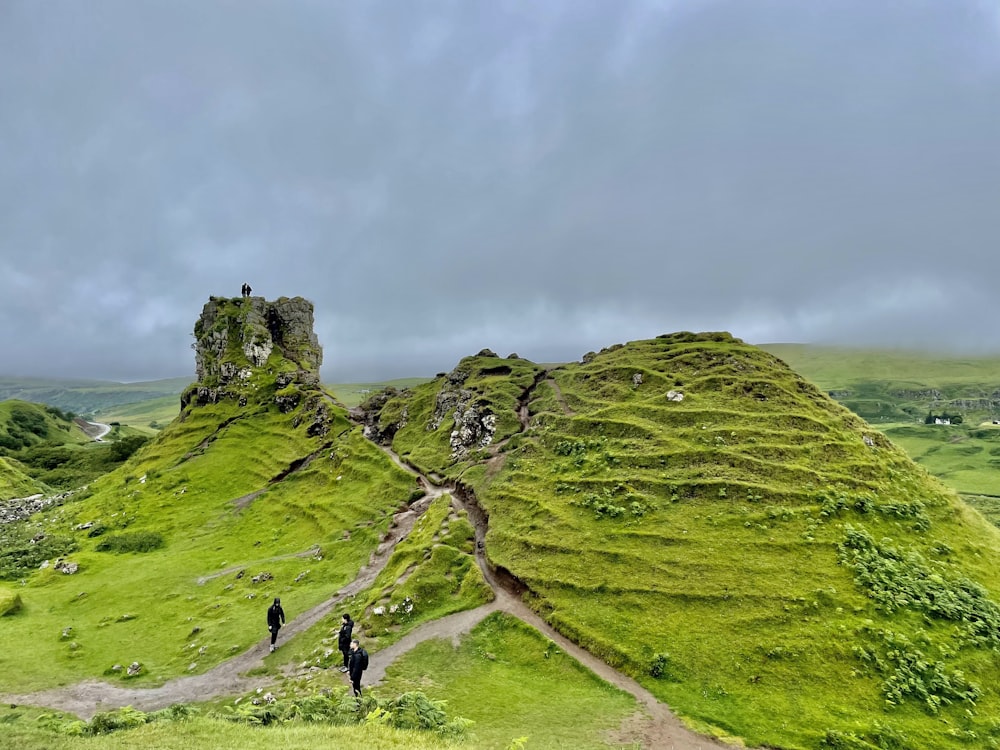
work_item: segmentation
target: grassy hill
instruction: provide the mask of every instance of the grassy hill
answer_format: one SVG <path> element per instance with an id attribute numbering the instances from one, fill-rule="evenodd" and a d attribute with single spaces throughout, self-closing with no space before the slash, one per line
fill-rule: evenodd
<path id="1" fill-rule="evenodd" d="M 26 497 L 46 491 L 46 486 L 34 480 L 17 466 L 0 457 L 0 501 L 12 498 Z"/>
<path id="2" fill-rule="evenodd" d="M 977 423 L 1000 416 L 1000 357 L 961 357 L 921 352 L 885 349 L 866 349 L 794 344 L 765 344 L 761 348 L 775 355 L 853 411 L 872 423 L 923 420 L 929 411 L 964 414 L 967 422 Z"/>
<path id="3" fill-rule="evenodd" d="M 125 405 L 170 396 L 177 396 L 191 382 L 191 378 L 174 378 L 134 383 L 118 383 L 106 381 L 82 380 L 64 380 L 40 378 L 19 378 L 7 376 L 0 378 L 0 401 L 17 400 L 48 404 L 64 411 L 80 415 L 91 415 L 108 412 Z"/>
<path id="4" fill-rule="evenodd" d="M 767 353 L 720 334 L 680 334 L 608 349 L 595 356 L 547 372 L 522 360 L 466 358 L 453 373 L 380 403 L 374 426 L 403 455 L 425 470 L 453 476 L 471 487 L 490 517 L 487 555 L 530 587 L 533 604 L 557 628 L 630 674 L 695 723 L 745 738 L 748 744 L 781 747 L 883 747 L 950 748 L 964 742 L 996 745 L 1000 699 L 995 689 L 1000 628 L 1000 533 L 882 436 Z M 453 424 L 435 425 L 437 407 L 456 398 L 495 417 L 495 441 L 464 454 L 454 452 Z"/>

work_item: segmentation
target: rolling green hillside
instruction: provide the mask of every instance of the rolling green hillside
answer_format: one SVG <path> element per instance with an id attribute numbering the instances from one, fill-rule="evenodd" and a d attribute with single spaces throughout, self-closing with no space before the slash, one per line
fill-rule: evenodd
<path id="1" fill-rule="evenodd" d="M 118 383 L 106 381 L 78 380 L 60 380 L 40 378 L 18 378 L 7 376 L 0 378 L 0 401 L 11 399 L 49 404 L 62 410 L 81 415 L 91 415 L 105 412 L 125 405 L 168 396 L 177 396 L 191 382 L 191 378 L 175 378 L 135 383 Z"/>
<path id="2" fill-rule="evenodd" d="M 765 344 L 761 348 L 773 354 L 856 413 L 872 423 L 923 420 L 929 411 L 964 414 L 968 422 L 978 422 L 1000 416 L 1000 357 L 964 357 L 886 349 L 864 349 L 795 344 Z"/>
<path id="3" fill-rule="evenodd" d="M 100 442 L 96 442 L 81 428 L 81 421 L 72 419 L 56 407 L 12 400 L 0 403 L 0 454 L 9 470 L 28 479 L 31 492 L 24 492 L 23 480 L 19 483 L 12 480 L 9 487 L 0 482 L 0 501 L 42 492 L 73 490 L 117 467 L 148 438 L 132 434 L 129 429 L 116 426 Z"/>
<path id="4" fill-rule="evenodd" d="M 14 400 L 0 402 L 0 450 L 15 451 L 41 444 L 52 445 L 77 444 L 89 442 L 90 438 L 76 425 L 70 417 L 54 407 Z"/>
<path id="5" fill-rule="evenodd" d="M 453 476 L 472 489 L 491 520 L 486 554 L 530 588 L 532 605 L 555 627 L 631 674 L 691 721 L 773 747 L 942 748 L 997 745 L 1000 671 L 1000 533 L 887 440 L 769 354 L 721 334 L 677 334 L 608 349 L 595 356 L 547 372 L 529 362 L 488 357 L 467 358 L 448 376 L 368 405 L 370 430 L 423 470 Z M 438 420 L 443 405 L 478 411 L 478 419 Z M 462 429 L 474 435 L 473 447 L 455 444 Z"/>
<path id="6" fill-rule="evenodd" d="M 0 501 L 12 498 L 26 497 L 46 491 L 46 487 L 29 476 L 17 466 L 13 465 L 4 458 L 0 456 Z"/>

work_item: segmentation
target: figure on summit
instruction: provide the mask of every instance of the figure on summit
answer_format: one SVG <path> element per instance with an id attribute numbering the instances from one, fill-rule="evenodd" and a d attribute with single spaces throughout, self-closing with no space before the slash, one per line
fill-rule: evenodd
<path id="1" fill-rule="evenodd" d="M 241 297 L 245 298 L 247 295 L 247 284 L 244 282 L 241 286 Z"/>
<path id="2" fill-rule="evenodd" d="M 267 612 L 267 621 L 268 629 L 271 633 L 270 652 L 276 651 L 276 640 L 279 629 L 285 622 L 285 614 L 280 602 L 280 598 L 276 597 L 273 603 Z"/>
<path id="3" fill-rule="evenodd" d="M 352 638 L 352 633 L 354 625 L 353 621 L 348 613 L 342 614 L 342 622 L 338 636 L 338 646 L 343 656 L 343 665 L 340 669 L 341 672 L 347 672 L 349 668 L 350 650 Z"/>

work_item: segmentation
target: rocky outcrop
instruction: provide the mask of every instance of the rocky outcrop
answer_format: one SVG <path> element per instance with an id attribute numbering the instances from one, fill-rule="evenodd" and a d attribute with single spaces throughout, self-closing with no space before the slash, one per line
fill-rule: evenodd
<path id="1" fill-rule="evenodd" d="M 454 412 L 455 427 L 450 436 L 451 455 L 453 459 L 458 460 L 464 458 L 473 448 L 485 448 L 492 443 L 496 430 L 496 416 L 486 407 L 476 404 L 461 403 Z"/>
<path id="2" fill-rule="evenodd" d="M 894 398 L 904 400 L 919 400 L 928 399 L 934 401 L 940 401 L 943 397 L 941 392 L 937 389 L 924 389 L 920 390 L 894 390 L 889 393 Z"/>
<path id="3" fill-rule="evenodd" d="M 331 416 L 319 393 L 322 351 L 313 328 L 313 304 L 301 297 L 281 298 L 272 302 L 260 297 L 238 298 L 211 298 L 205 305 L 194 329 L 197 382 L 181 396 L 181 408 L 212 404 L 234 399 L 242 408 L 252 400 L 269 399 L 284 413 L 294 412 L 304 405 L 312 414 L 309 430 L 312 435 L 325 435 L 331 422 Z"/>
<path id="4" fill-rule="evenodd" d="M 261 297 L 239 298 L 211 298 L 205 305 L 195 328 L 196 373 L 199 384 L 209 388 L 248 381 L 254 370 L 265 367 L 276 350 L 285 359 L 298 365 L 297 381 L 315 384 L 319 383 L 319 369 L 322 362 L 322 351 L 314 330 L 313 304 L 301 297 L 285 298 L 270 302 Z"/>

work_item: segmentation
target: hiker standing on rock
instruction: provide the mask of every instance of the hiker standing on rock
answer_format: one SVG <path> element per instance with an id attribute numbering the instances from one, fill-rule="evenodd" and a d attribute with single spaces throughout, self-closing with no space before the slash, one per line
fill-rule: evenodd
<path id="1" fill-rule="evenodd" d="M 358 639 L 352 639 L 350 646 L 349 675 L 351 681 L 354 695 L 360 698 L 362 694 L 361 689 L 361 682 L 363 671 L 367 669 L 369 660 L 367 652 L 361 648 Z"/>
<path id="2" fill-rule="evenodd" d="M 267 621 L 268 629 L 271 633 L 270 652 L 276 651 L 276 640 L 279 629 L 285 622 L 285 614 L 281 606 L 280 599 L 276 597 L 273 603 L 267 612 Z"/>
<path id="3" fill-rule="evenodd" d="M 340 669 L 341 672 L 348 672 L 351 649 L 352 633 L 354 625 L 353 621 L 348 613 L 342 614 L 342 622 L 338 636 L 338 646 L 343 656 L 343 665 Z"/>

